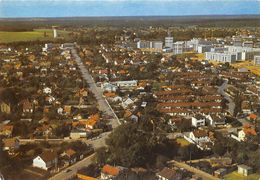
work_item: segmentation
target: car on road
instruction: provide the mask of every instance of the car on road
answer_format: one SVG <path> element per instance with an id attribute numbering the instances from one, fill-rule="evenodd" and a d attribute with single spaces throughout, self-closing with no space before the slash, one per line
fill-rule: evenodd
<path id="1" fill-rule="evenodd" d="M 64 172 L 69 172 L 73 170 L 70 169 L 68 169 Z"/>

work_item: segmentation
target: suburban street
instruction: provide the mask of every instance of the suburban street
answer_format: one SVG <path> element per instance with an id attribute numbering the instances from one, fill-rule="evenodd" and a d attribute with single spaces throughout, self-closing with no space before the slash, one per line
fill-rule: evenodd
<path id="1" fill-rule="evenodd" d="M 232 98 L 230 98 L 230 97 L 225 91 L 226 87 L 227 89 L 228 84 L 228 80 L 224 80 L 224 82 L 220 87 L 219 85 L 218 91 L 223 97 L 224 95 L 224 98 L 228 100 L 229 104 L 228 102 L 228 108 L 231 115 L 233 115 L 235 107 L 235 104 Z"/>
<path id="2" fill-rule="evenodd" d="M 86 68 L 83 64 L 80 57 L 79 57 L 75 48 L 72 48 L 71 51 L 73 57 L 76 62 L 84 80 L 89 84 L 89 90 L 91 90 L 97 100 L 99 110 L 105 115 L 107 115 L 113 118 L 110 118 L 110 125 L 111 123 L 113 129 L 117 127 L 120 123 L 116 115 L 111 107 L 105 98 L 103 97 L 101 89 L 97 87 L 92 77 Z M 82 160 L 77 162 L 71 166 L 65 169 L 49 179 L 52 180 L 65 180 L 70 178 L 76 175 L 77 171 L 83 167 L 91 164 L 91 160 L 94 156 L 96 154 L 93 154 L 89 156 Z M 91 144 L 95 150 L 96 149 L 105 146 L 105 140 L 111 132 L 105 132 L 100 135 L 100 138 L 93 140 L 84 140 L 87 144 Z"/>
<path id="3" fill-rule="evenodd" d="M 86 166 L 90 165 L 95 154 L 93 154 L 80 161 L 78 161 L 78 162 L 63 170 L 61 172 L 50 178 L 48 179 L 51 180 L 64 180 L 69 179 L 76 175 L 77 171 L 83 167 Z"/>
<path id="4" fill-rule="evenodd" d="M 71 51 L 72 55 L 76 62 L 84 80 L 89 84 L 89 88 L 95 96 L 97 100 L 99 108 L 100 111 L 104 113 L 104 115 L 107 115 L 114 118 L 109 119 L 111 120 L 110 124 L 111 123 L 113 129 L 117 127 L 120 124 L 118 119 L 112 108 L 110 106 L 106 99 L 103 96 L 101 88 L 97 87 L 92 76 L 90 74 L 82 62 L 81 58 L 79 57 L 75 48 L 72 48 Z"/>

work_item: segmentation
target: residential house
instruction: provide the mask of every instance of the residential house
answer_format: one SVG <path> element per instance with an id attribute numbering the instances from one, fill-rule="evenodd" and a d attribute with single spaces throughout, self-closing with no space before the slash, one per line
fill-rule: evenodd
<path id="1" fill-rule="evenodd" d="M 8 124 L 4 125 L 0 125 L 0 135 L 7 137 L 11 137 L 13 132 L 13 125 L 9 125 Z"/>
<path id="2" fill-rule="evenodd" d="M 76 151 L 72 150 L 74 149 L 68 148 L 70 149 L 65 150 L 61 155 L 63 159 L 64 159 L 66 163 L 70 165 L 76 162 L 77 160 L 77 155 Z"/>
<path id="3" fill-rule="evenodd" d="M 75 129 L 70 132 L 70 137 L 71 139 L 75 139 L 86 138 L 87 136 L 87 132 L 85 131 L 83 131 Z"/>
<path id="4" fill-rule="evenodd" d="M 129 81 L 116 81 L 115 83 L 118 87 L 123 88 L 132 88 L 137 87 L 137 82 L 138 84 L 137 80 L 133 80 Z"/>
<path id="5" fill-rule="evenodd" d="M 130 98 L 129 97 L 124 99 L 123 100 L 121 104 L 124 109 L 126 109 L 128 106 L 133 104 L 135 102 Z"/>
<path id="6" fill-rule="evenodd" d="M 251 112 L 251 105 L 249 101 L 243 101 L 241 105 L 241 109 L 244 114 L 250 114 Z"/>
<path id="7" fill-rule="evenodd" d="M 221 168 L 214 171 L 214 176 L 218 178 L 223 178 L 227 173 L 227 169 L 225 168 Z"/>
<path id="8" fill-rule="evenodd" d="M 209 141 L 208 132 L 205 130 L 200 129 L 196 130 L 192 132 L 190 132 L 189 136 L 189 140 L 190 138 L 193 142 L 197 143 L 201 142 L 205 142 Z"/>
<path id="9" fill-rule="evenodd" d="M 246 176 L 247 176 L 253 173 L 253 169 L 250 167 L 246 165 L 242 164 L 240 165 L 238 165 L 238 173 L 243 175 Z"/>
<path id="10" fill-rule="evenodd" d="M 253 114 L 249 114 L 249 116 L 247 118 L 252 121 L 256 121 L 257 119 L 257 115 L 252 113 Z"/>
<path id="11" fill-rule="evenodd" d="M 204 116 L 200 114 L 197 114 L 193 117 L 192 118 L 191 123 L 192 121 L 192 126 L 196 127 L 205 126 L 205 122 L 206 120 L 205 116 Z"/>
<path id="12" fill-rule="evenodd" d="M 161 171 L 156 174 L 156 175 L 158 178 L 158 180 L 181 180 L 182 178 L 182 176 L 174 170 L 166 167 L 164 167 Z"/>
<path id="13" fill-rule="evenodd" d="M 64 111 L 66 115 L 70 115 L 71 113 L 71 106 L 69 105 L 64 105 Z"/>
<path id="14" fill-rule="evenodd" d="M 57 107 L 57 112 L 58 114 L 63 115 L 63 109 L 64 108 L 60 107 L 58 109 Z"/>
<path id="15" fill-rule="evenodd" d="M 22 105 L 22 109 L 24 113 L 32 113 L 33 111 L 33 104 L 27 99 L 24 100 L 19 103 Z"/>
<path id="16" fill-rule="evenodd" d="M 117 167 L 111 166 L 107 164 L 108 165 L 104 165 L 101 171 L 101 179 L 104 180 L 111 180 L 117 176 L 118 176 L 121 170 L 119 167 Z"/>
<path id="17" fill-rule="evenodd" d="M 198 129 L 198 130 L 193 131 L 184 135 L 184 138 L 191 143 L 196 144 L 198 148 L 200 148 L 202 150 L 209 150 L 211 147 L 213 143 L 212 139 L 213 140 L 214 139 L 213 134 L 208 132 L 208 131 L 202 129 Z"/>
<path id="18" fill-rule="evenodd" d="M 48 136 L 52 134 L 53 129 L 50 125 L 46 124 L 42 124 L 42 125 L 36 128 L 34 132 L 34 135 L 39 136 Z"/>
<path id="19" fill-rule="evenodd" d="M 117 86 L 106 82 L 107 83 L 102 83 L 101 85 L 101 89 L 103 89 L 103 91 L 112 92 L 117 92 L 115 91 L 119 88 Z"/>
<path id="20" fill-rule="evenodd" d="M 45 151 L 41 154 L 37 156 L 37 157 L 33 159 L 33 166 L 36 167 L 46 170 L 50 170 L 48 169 L 55 167 L 55 168 L 57 167 L 58 159 L 57 153 L 53 150 L 47 150 L 49 151 Z"/>
<path id="21" fill-rule="evenodd" d="M 52 89 L 48 87 L 44 87 L 46 88 L 43 88 L 43 93 L 47 94 L 51 94 L 52 93 Z"/>
<path id="22" fill-rule="evenodd" d="M 3 101 L 1 102 L 0 103 L 0 109 L 2 113 L 10 114 L 11 112 L 11 104 Z"/>
<path id="23" fill-rule="evenodd" d="M 231 132 L 231 138 L 232 138 L 240 142 L 243 141 L 245 141 L 246 140 L 248 136 L 255 136 L 256 134 L 256 132 L 254 128 L 249 125 L 245 125 L 242 129 L 236 129 L 235 131 Z"/>
<path id="24" fill-rule="evenodd" d="M 217 115 L 213 114 L 209 115 L 206 116 L 206 121 L 208 125 L 212 126 L 225 125 L 225 120 L 226 120 L 224 116 Z"/>
<path id="25" fill-rule="evenodd" d="M 13 154 L 15 151 L 19 149 L 20 145 L 19 139 L 15 138 L 6 138 L 8 139 L 3 139 L 3 149 L 4 151 L 8 151 L 9 154 Z"/>
<path id="26" fill-rule="evenodd" d="M 96 128 L 100 119 L 99 115 L 97 114 L 93 115 L 92 115 L 87 118 L 89 119 L 81 119 L 79 122 L 80 124 L 84 124 L 86 126 L 84 127 L 88 129 L 92 129 Z"/>
<path id="27" fill-rule="evenodd" d="M 122 102 L 123 98 L 119 96 L 114 96 L 116 97 L 113 97 L 112 101 L 115 102 Z"/>

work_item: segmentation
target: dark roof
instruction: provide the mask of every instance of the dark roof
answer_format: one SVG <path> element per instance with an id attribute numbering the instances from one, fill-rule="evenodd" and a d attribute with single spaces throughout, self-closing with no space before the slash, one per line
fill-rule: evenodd
<path id="1" fill-rule="evenodd" d="M 164 166 L 163 171 L 162 169 L 159 173 L 158 171 L 158 175 L 163 177 L 169 180 L 179 180 L 181 179 L 181 175 L 177 173 L 176 172 L 175 170 L 165 167 Z"/>
<path id="2" fill-rule="evenodd" d="M 39 155 L 43 160 L 43 161 L 48 162 L 54 160 L 56 157 L 57 159 L 57 152 L 53 150 L 47 150 L 49 151 L 44 151 L 43 153 Z"/>
<path id="3" fill-rule="evenodd" d="M 208 134 L 206 130 L 203 130 L 199 129 L 194 131 L 193 132 L 194 136 L 197 137 L 204 137 L 208 136 Z"/>

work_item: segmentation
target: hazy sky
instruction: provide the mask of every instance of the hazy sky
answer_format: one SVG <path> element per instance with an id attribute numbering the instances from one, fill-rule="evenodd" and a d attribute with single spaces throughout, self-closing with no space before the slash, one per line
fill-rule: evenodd
<path id="1" fill-rule="evenodd" d="M 256 14 L 260 14 L 260 0 L 141 0 L 97 0 L 99 1 L 91 0 L 0 0 L 0 17 L 4 18 L 9 17 L 58 17 L 93 16 L 169 16 L 194 15 L 235 15 Z"/>

